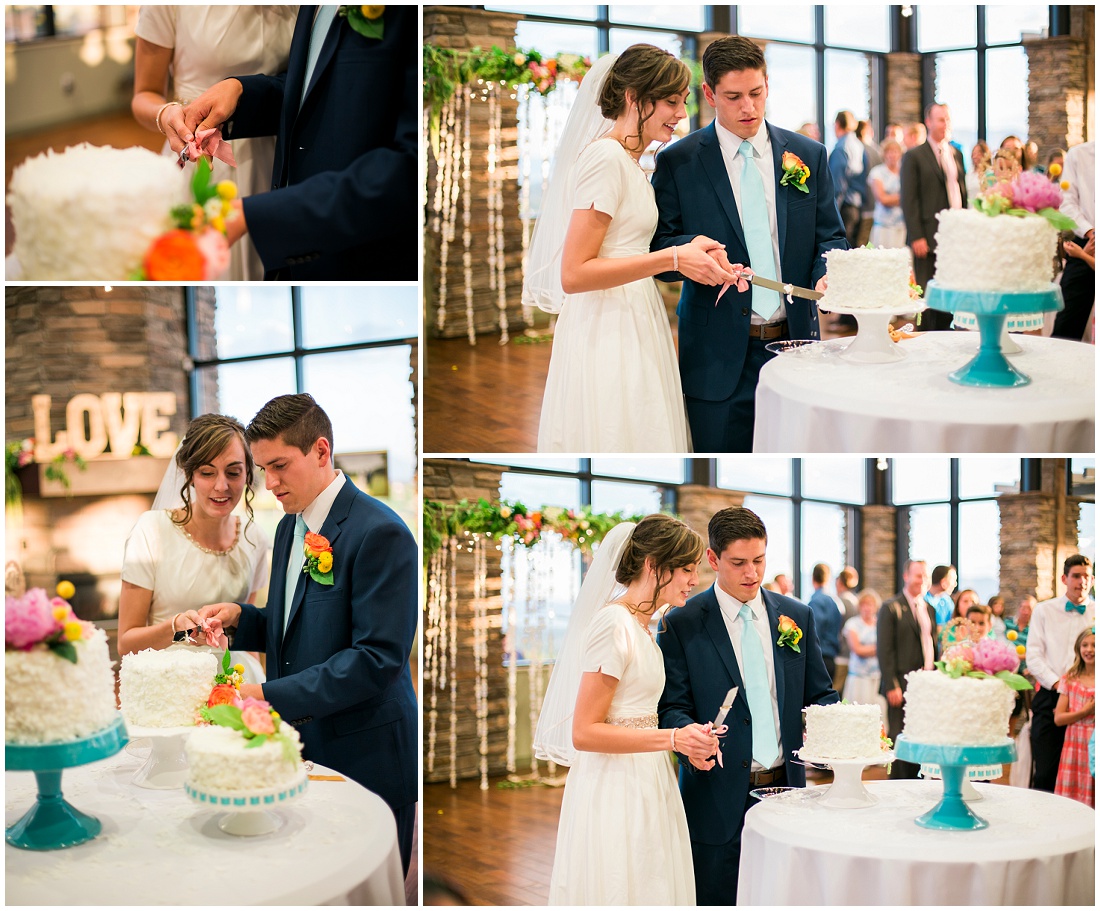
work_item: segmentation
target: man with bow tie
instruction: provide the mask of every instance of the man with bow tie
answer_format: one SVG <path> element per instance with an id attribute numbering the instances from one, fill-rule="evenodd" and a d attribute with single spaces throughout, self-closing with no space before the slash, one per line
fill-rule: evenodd
<path id="1" fill-rule="evenodd" d="M 1058 699 L 1058 683 L 1074 662 L 1074 641 L 1084 628 L 1095 627 L 1095 603 L 1088 595 L 1092 584 L 1091 561 L 1080 553 L 1066 558 L 1061 579 L 1066 588 L 1065 595 L 1039 603 L 1033 612 L 1026 644 L 1026 660 L 1029 673 L 1038 681 L 1039 687 L 1032 701 L 1031 741 L 1032 757 L 1031 788 L 1054 792 L 1066 728 L 1055 725 L 1053 715 Z"/>

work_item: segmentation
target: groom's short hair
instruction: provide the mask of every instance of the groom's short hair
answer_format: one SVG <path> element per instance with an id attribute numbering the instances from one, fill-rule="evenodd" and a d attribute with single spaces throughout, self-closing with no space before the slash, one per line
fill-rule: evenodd
<path id="1" fill-rule="evenodd" d="M 318 439 L 323 437 L 329 442 L 330 452 L 333 448 L 333 434 L 331 420 L 309 393 L 282 395 L 271 400 L 260 409 L 246 429 L 246 438 L 250 444 L 258 440 L 273 440 L 280 437 L 286 444 L 297 448 L 304 453 L 308 453 Z"/>
<path id="2" fill-rule="evenodd" d="M 704 81 L 713 89 L 721 78 L 730 71 L 759 70 L 766 76 L 767 72 L 766 60 L 762 48 L 750 39 L 739 35 L 720 38 L 711 43 L 704 52 L 702 62 Z"/>
<path id="3" fill-rule="evenodd" d="M 745 507 L 731 507 L 718 511 L 711 519 L 708 526 L 708 545 L 715 554 L 720 555 L 731 542 L 739 540 L 767 540 L 767 533 L 764 524 L 758 515 Z"/>

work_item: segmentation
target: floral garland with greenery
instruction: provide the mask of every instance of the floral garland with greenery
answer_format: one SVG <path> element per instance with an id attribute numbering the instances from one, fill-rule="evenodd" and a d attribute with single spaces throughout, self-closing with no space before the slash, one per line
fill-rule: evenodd
<path id="1" fill-rule="evenodd" d="M 546 531 L 555 533 L 584 553 L 590 553 L 594 545 L 599 543 L 613 527 L 624 521 L 639 521 L 643 515 L 625 516 L 620 512 L 608 514 L 595 512 L 589 507 L 576 510 L 547 506 L 532 510 L 520 502 L 503 500 L 493 503 L 481 497 L 475 505 L 464 499 L 455 505 L 425 500 L 423 510 L 422 547 L 426 564 L 448 537 L 463 537 L 467 533 L 484 535 L 493 540 L 512 538 L 525 547 L 533 547 Z"/>
<path id="2" fill-rule="evenodd" d="M 35 438 L 27 438 L 20 441 L 7 442 L 5 448 L 5 501 L 7 506 L 18 505 L 22 500 L 22 486 L 17 474 L 18 470 L 35 462 L 34 452 L 35 448 Z M 47 480 L 59 481 L 66 489 L 71 488 L 71 482 L 65 469 L 66 464 L 72 464 L 82 471 L 87 469 L 87 461 L 70 447 L 45 464 L 44 474 Z"/>

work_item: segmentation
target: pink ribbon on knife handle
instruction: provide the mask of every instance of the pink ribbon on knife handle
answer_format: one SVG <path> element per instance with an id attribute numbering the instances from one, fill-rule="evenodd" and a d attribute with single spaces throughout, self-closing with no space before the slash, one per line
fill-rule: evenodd
<path id="1" fill-rule="evenodd" d="M 236 167 L 237 163 L 233 155 L 231 147 L 227 141 L 223 140 L 220 129 L 216 128 L 197 131 L 193 141 L 187 143 L 179 156 L 179 164 L 182 169 L 187 161 L 194 162 L 202 155 L 206 155 L 220 159 L 232 167 Z"/>
<path id="2" fill-rule="evenodd" d="M 714 728 L 713 723 L 709 723 L 707 728 L 710 728 L 709 732 L 719 738 L 724 737 L 729 731 L 728 725 L 724 724 Z M 716 750 L 716 759 L 720 767 L 724 768 L 723 761 L 723 755 L 719 744 Z"/>
<path id="3" fill-rule="evenodd" d="M 221 621 L 214 618 L 210 618 L 203 621 L 202 629 L 205 635 L 207 646 L 221 650 L 225 650 L 228 646 L 228 637 L 223 631 Z"/>
<path id="4" fill-rule="evenodd" d="M 735 286 L 739 292 L 744 292 L 748 290 L 751 278 L 754 274 L 751 268 L 738 263 L 731 265 L 731 269 L 736 273 L 737 277 L 735 282 L 727 282 L 723 284 L 722 288 L 715 301 L 715 307 L 722 297 L 731 286 Z M 747 280 L 745 276 L 749 277 Z"/>

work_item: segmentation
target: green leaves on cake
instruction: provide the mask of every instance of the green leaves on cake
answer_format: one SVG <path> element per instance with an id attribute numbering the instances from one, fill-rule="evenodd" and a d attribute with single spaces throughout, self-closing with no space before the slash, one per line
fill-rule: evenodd
<path id="1" fill-rule="evenodd" d="M 246 741 L 245 748 L 257 748 L 270 740 L 280 744 L 287 761 L 296 762 L 298 757 L 297 748 L 285 732 L 281 732 L 281 718 L 268 702 L 247 696 L 234 702 L 204 707 L 200 712 L 202 719 L 208 723 L 233 729 L 239 732 Z"/>
<path id="2" fill-rule="evenodd" d="M 231 656 L 230 652 L 227 648 L 224 652 L 221 663 L 222 671 L 215 676 L 214 680 L 215 686 L 228 685 L 238 690 L 243 680 L 244 667 L 240 664 L 231 664 Z"/>
<path id="3" fill-rule="evenodd" d="M 1024 677 L 1016 673 L 1020 662 L 1019 656 L 1011 645 L 998 639 L 985 638 L 975 642 L 960 642 L 946 649 L 941 660 L 934 663 L 937 669 L 955 679 L 964 676 L 979 678 L 993 677 L 1001 681 L 1014 690 L 1027 691 L 1033 687 Z"/>

